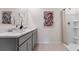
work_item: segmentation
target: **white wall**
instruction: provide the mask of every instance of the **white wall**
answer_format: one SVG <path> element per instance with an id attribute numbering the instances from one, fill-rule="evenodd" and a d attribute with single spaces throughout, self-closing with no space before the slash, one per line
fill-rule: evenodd
<path id="1" fill-rule="evenodd" d="M 30 19 L 29 17 L 29 21 L 30 25 L 29 23 L 30 27 L 32 23 L 33 26 L 31 27 L 36 26 L 38 29 L 38 42 L 41 43 L 56 43 L 61 42 L 62 37 L 61 36 L 61 10 L 63 9 L 55 8 L 43 8 L 45 9 L 39 8 L 30 8 L 29 7 L 28 12 Z M 43 16 L 43 12 L 47 10 L 50 10 L 54 12 L 54 23 L 52 27 L 44 27 L 44 23 L 43 25 L 44 21 Z M 30 22 L 31 22 L 31 23 L 30 24 Z"/>

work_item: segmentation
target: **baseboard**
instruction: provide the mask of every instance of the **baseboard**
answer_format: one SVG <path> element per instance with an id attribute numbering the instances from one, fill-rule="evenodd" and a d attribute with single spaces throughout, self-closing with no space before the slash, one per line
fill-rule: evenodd
<path id="1" fill-rule="evenodd" d="M 52 42 L 39 42 L 36 44 L 59 44 L 63 42 L 58 41 L 54 41 Z"/>

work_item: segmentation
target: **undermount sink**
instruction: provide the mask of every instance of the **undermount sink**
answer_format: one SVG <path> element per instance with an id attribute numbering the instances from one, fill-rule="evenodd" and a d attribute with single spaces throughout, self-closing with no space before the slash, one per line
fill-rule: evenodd
<path id="1" fill-rule="evenodd" d="M 19 32 L 17 33 L 24 32 L 24 29 L 13 29 L 11 30 L 6 31 L 9 32 L 16 33 Z"/>

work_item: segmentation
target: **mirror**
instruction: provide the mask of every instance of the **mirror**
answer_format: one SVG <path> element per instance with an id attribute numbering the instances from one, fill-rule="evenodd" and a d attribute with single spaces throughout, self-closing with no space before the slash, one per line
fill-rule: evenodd
<path id="1" fill-rule="evenodd" d="M 13 28 L 14 27 L 17 25 L 21 25 L 21 22 L 23 26 L 26 27 L 27 27 L 28 20 L 28 16 L 27 12 L 28 14 L 27 8 L 0 8 L 0 26 L 3 27 Z"/>
<path id="2" fill-rule="evenodd" d="M 15 28 L 17 24 L 18 26 L 19 24 L 20 26 L 22 21 L 22 24 L 24 27 L 27 27 L 28 21 L 28 13 L 27 15 L 28 11 L 27 13 L 27 8 L 0 8 L 0 31 L 3 32 L 9 29 Z"/>

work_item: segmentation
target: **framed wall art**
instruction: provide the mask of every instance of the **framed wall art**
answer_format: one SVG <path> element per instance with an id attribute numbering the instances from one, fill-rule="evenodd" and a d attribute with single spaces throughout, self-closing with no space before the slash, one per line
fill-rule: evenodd
<path id="1" fill-rule="evenodd" d="M 9 11 L 2 11 L 2 24 L 11 24 L 11 13 L 13 12 Z"/>
<path id="2" fill-rule="evenodd" d="M 53 24 L 53 11 L 44 11 L 44 26 L 52 26 Z"/>

